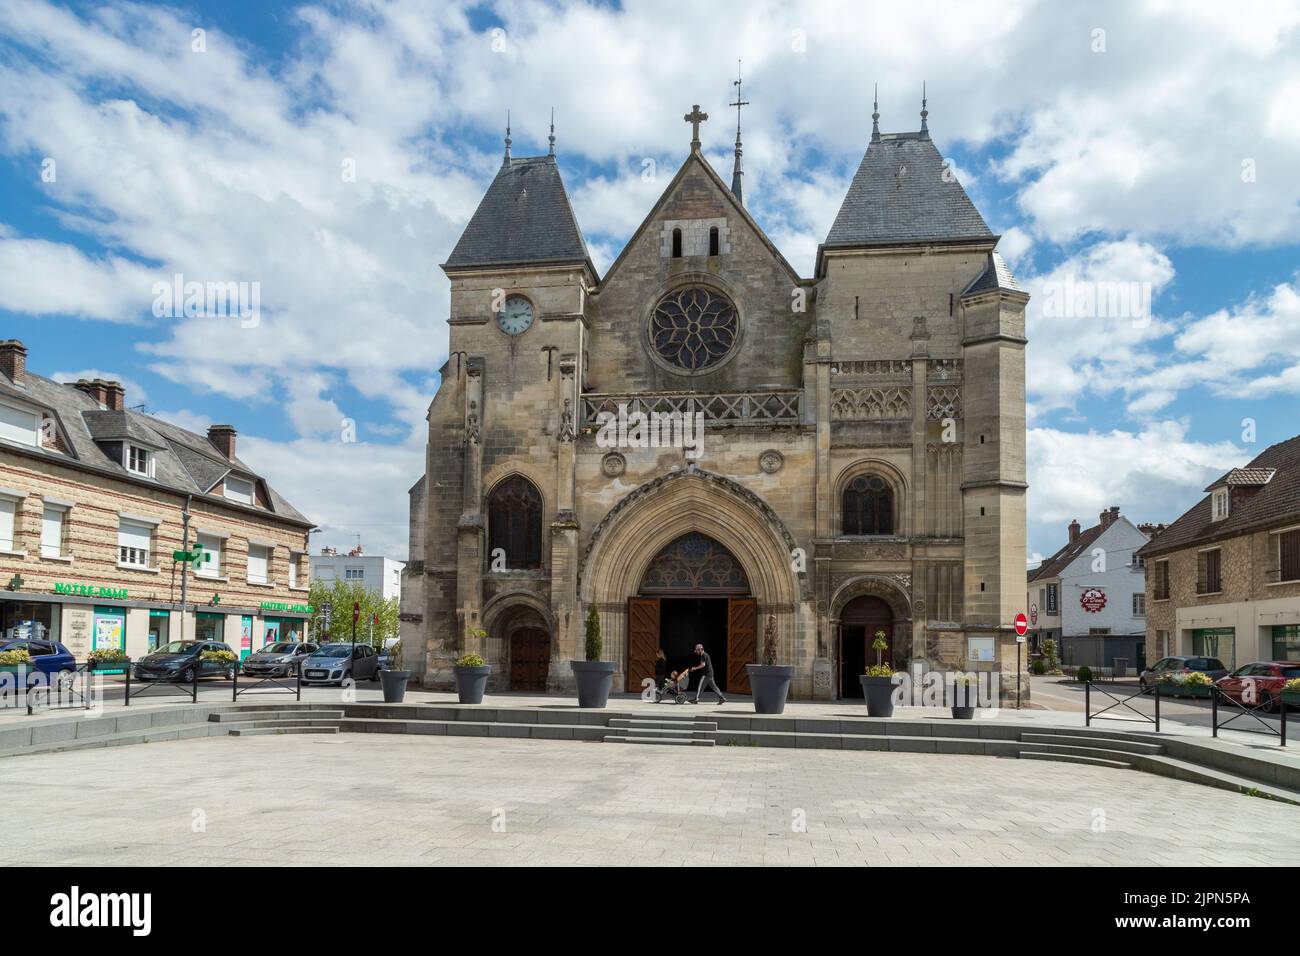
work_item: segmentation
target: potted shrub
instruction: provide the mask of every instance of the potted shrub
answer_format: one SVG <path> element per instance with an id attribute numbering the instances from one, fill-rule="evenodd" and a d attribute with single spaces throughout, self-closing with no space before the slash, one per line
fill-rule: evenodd
<path id="1" fill-rule="evenodd" d="M 755 711 L 761 714 L 779 714 L 783 713 L 794 671 L 794 666 L 778 664 L 777 631 L 774 615 L 769 615 L 764 632 L 763 664 L 746 664 L 752 692 Z"/>
<path id="2" fill-rule="evenodd" d="M 578 706 L 584 708 L 602 708 L 606 706 L 611 688 L 616 662 L 600 660 L 603 645 L 598 614 L 595 604 L 590 604 L 585 621 L 584 661 L 571 661 L 578 691 Z"/>
<path id="3" fill-rule="evenodd" d="M 124 651 L 119 648 L 100 648 L 91 651 L 87 657 L 88 665 L 87 672 L 114 673 L 124 673 L 130 662 Z"/>
<path id="4" fill-rule="evenodd" d="M 380 672 L 380 677 L 384 702 L 389 703 L 402 703 L 410 676 L 410 670 L 401 669 L 402 659 L 402 644 L 399 640 L 388 652 L 388 664 Z"/>
<path id="5" fill-rule="evenodd" d="M 951 707 L 951 714 L 954 719 L 973 719 L 978 700 L 978 676 L 974 673 L 958 673 L 954 675 L 953 686 L 953 695 Z"/>
<path id="6" fill-rule="evenodd" d="M 459 702 L 463 704 L 482 704 L 490 669 L 482 657 L 476 654 L 468 653 L 457 660 L 453 668 L 455 677 Z"/>
<path id="7" fill-rule="evenodd" d="M 0 673 L 11 673 L 15 675 L 13 679 L 13 688 L 26 687 L 28 670 L 30 669 L 30 656 L 28 651 L 24 649 L 16 649 L 14 650 L 0 651 Z M 6 686 L 7 682 L 0 678 L 0 689 Z"/>
<path id="8" fill-rule="evenodd" d="M 1206 672 L 1194 671 L 1185 676 L 1183 685 L 1187 694 L 1192 697 L 1209 698 L 1213 688 L 1213 681 Z"/>
<path id="9" fill-rule="evenodd" d="M 1287 681 L 1283 688 L 1281 695 L 1281 700 L 1283 704 L 1290 706 L 1300 706 L 1300 678 L 1296 678 Z"/>
<path id="10" fill-rule="evenodd" d="M 874 635 L 872 649 L 876 651 L 877 660 L 876 664 L 868 666 L 860 679 L 868 709 L 868 715 L 874 717 L 891 717 L 894 709 L 893 697 L 895 684 L 894 668 L 881 662 L 881 655 L 888 647 L 885 632 L 879 629 Z"/>
<path id="11" fill-rule="evenodd" d="M 227 679 L 233 679 L 235 672 L 235 666 L 238 659 L 233 651 L 217 650 L 208 650 L 200 652 L 200 673 L 219 673 Z"/>

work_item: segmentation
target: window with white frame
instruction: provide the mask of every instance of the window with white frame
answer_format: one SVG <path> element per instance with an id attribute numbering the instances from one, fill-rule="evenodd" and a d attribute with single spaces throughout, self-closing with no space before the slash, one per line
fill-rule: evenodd
<path id="1" fill-rule="evenodd" d="M 298 554 L 291 552 L 289 556 L 288 565 L 288 583 L 290 588 L 294 588 L 298 587 L 298 565 L 300 557 Z"/>
<path id="2" fill-rule="evenodd" d="M 0 551 L 15 551 L 16 519 L 18 511 L 18 501 L 12 498 L 0 497 Z"/>
<path id="3" fill-rule="evenodd" d="M 6 404 L 0 404 L 0 438 L 21 444 L 34 447 L 39 444 L 40 426 L 40 417 L 38 413 Z"/>
<path id="4" fill-rule="evenodd" d="M 43 511 L 41 545 L 41 556 L 47 558 L 56 558 L 65 556 L 63 544 L 67 510 L 64 506 L 46 504 Z"/>
<path id="5" fill-rule="evenodd" d="M 1221 489 L 1213 492 L 1212 501 L 1212 520 L 1217 521 L 1222 520 L 1229 516 L 1230 508 L 1230 494 L 1228 489 Z"/>
<path id="6" fill-rule="evenodd" d="M 1133 593 L 1132 598 L 1132 616 L 1137 617 L 1145 617 L 1145 604 L 1146 598 L 1145 593 Z"/>
<path id="7" fill-rule="evenodd" d="M 269 579 L 270 557 L 270 547 L 250 543 L 248 550 L 248 564 L 247 579 L 249 583 L 266 584 Z"/>
<path id="8" fill-rule="evenodd" d="M 208 560 L 200 562 L 195 569 L 196 576 L 205 577 L 220 577 L 222 544 L 222 539 L 216 536 L 199 533 L 197 537 L 197 547 L 201 548 L 208 556 Z"/>
<path id="9" fill-rule="evenodd" d="M 345 580 L 364 580 L 365 576 L 364 569 L 357 567 L 345 568 Z"/>
<path id="10" fill-rule="evenodd" d="M 118 560 L 121 565 L 138 568 L 148 568 L 151 549 L 152 528 L 147 525 L 121 518 L 119 525 L 118 542 L 119 555 Z"/>
<path id="11" fill-rule="evenodd" d="M 254 487 L 251 481 L 233 476 L 227 476 L 224 487 L 224 496 L 228 499 L 245 504 L 253 504 Z"/>
<path id="12" fill-rule="evenodd" d="M 127 444 L 125 447 L 124 464 L 127 469 L 136 474 L 148 477 L 154 477 L 154 456 L 148 449 L 135 445 Z"/>

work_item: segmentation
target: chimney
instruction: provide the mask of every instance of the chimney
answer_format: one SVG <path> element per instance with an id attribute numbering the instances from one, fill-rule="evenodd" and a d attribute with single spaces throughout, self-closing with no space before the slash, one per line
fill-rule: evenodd
<path id="1" fill-rule="evenodd" d="M 23 385 L 25 377 L 25 363 L 26 349 L 20 341 L 15 339 L 11 339 L 0 342 L 0 370 L 16 385 Z"/>
<path id="2" fill-rule="evenodd" d="M 1101 512 L 1099 518 L 1100 524 L 1103 530 L 1115 522 L 1120 517 L 1120 510 L 1119 506 L 1111 506 L 1109 509 Z"/>
<path id="3" fill-rule="evenodd" d="M 1165 524 L 1161 523 L 1144 523 L 1138 525 L 1138 530 L 1149 537 L 1153 537 L 1165 529 Z"/>
<path id="4" fill-rule="evenodd" d="M 1073 545 L 1076 543 L 1079 537 L 1081 528 L 1077 519 L 1073 519 L 1068 527 L 1069 533 L 1069 544 Z"/>
<path id="5" fill-rule="evenodd" d="M 208 439 L 223 456 L 234 459 L 236 446 L 236 430 L 233 426 L 226 424 L 215 424 L 208 427 Z"/>
<path id="6" fill-rule="evenodd" d="M 107 406 L 106 382 L 101 379 L 90 380 L 80 379 L 72 386 L 88 395 L 99 405 L 103 407 Z"/>
<path id="7" fill-rule="evenodd" d="M 124 388 L 120 382 L 114 381 L 103 381 L 102 387 L 105 398 L 103 403 L 107 409 L 117 411 L 123 410 L 124 404 Z"/>

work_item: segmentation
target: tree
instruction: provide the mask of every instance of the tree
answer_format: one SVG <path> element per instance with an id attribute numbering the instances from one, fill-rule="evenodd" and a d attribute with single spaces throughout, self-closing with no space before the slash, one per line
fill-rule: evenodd
<path id="1" fill-rule="evenodd" d="M 384 640 L 398 637 L 399 621 L 399 602 L 397 598 L 385 599 L 369 591 L 360 582 L 337 579 L 330 581 L 315 579 L 310 582 L 308 603 L 312 606 L 311 631 L 314 640 L 322 643 L 327 639 L 324 626 L 324 619 L 321 609 L 324 602 L 332 604 L 331 640 L 350 641 L 352 633 L 352 609 L 354 603 L 360 603 L 360 614 L 357 625 L 357 643 L 372 642 L 377 648 L 382 649 Z M 377 615 L 372 641 L 370 621 L 373 615 Z"/>
<path id="2" fill-rule="evenodd" d="M 596 606 L 593 602 L 589 607 L 585 623 L 585 657 L 587 661 L 600 661 L 603 647 L 600 624 Z"/>

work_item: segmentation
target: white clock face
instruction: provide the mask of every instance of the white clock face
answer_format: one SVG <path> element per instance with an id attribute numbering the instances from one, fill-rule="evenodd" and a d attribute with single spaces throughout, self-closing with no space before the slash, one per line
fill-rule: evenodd
<path id="1" fill-rule="evenodd" d="M 519 335 L 530 327 L 534 319 L 533 306 L 524 296 L 513 295 L 506 298 L 501 309 L 498 313 L 498 324 L 502 331 L 511 335 Z"/>

